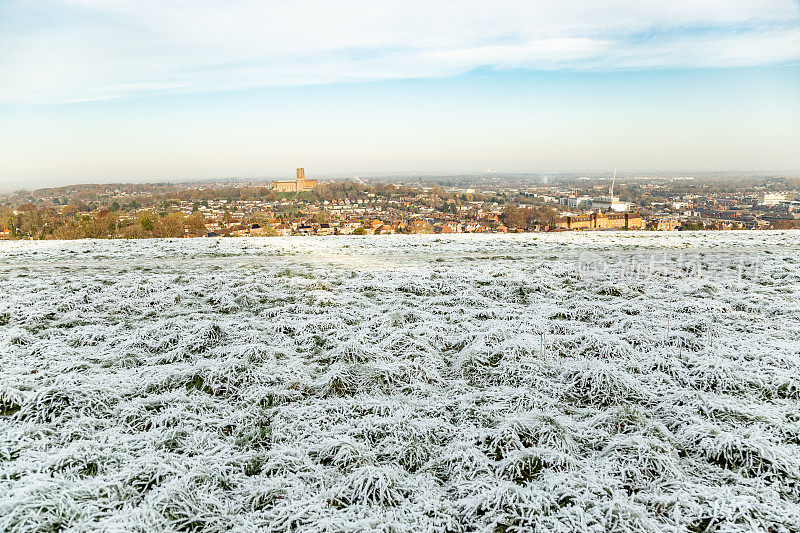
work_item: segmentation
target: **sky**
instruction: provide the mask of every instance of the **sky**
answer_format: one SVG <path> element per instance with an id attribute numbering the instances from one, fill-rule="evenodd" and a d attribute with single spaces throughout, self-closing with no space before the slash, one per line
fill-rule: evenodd
<path id="1" fill-rule="evenodd" d="M 66 183 L 289 176 L 301 165 L 310 177 L 341 174 L 402 173 L 541 172 L 652 169 L 800 171 L 800 3 L 796 0 L 481 1 L 471 0 L 338 1 L 0 0 L 0 187 L 31 187 Z"/>

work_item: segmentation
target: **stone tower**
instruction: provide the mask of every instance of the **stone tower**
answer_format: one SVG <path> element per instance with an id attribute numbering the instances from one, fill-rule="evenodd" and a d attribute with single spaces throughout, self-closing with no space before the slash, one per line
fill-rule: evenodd
<path id="1" fill-rule="evenodd" d="M 298 184 L 301 184 L 305 182 L 304 168 L 297 168 L 296 173 L 296 179 Z"/>

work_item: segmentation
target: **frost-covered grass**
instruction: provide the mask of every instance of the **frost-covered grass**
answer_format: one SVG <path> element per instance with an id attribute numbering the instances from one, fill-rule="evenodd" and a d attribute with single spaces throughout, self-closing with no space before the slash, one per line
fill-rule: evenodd
<path id="1" fill-rule="evenodd" d="M 800 238 L 799 232 L 646 233 L 642 232 L 491 236 L 409 236 L 139 241 L 0 242 L 0 531 L 255 531 L 704 531 L 796 531 L 800 529 Z M 575 272 L 582 252 L 600 257 L 641 261 L 656 252 L 670 268 L 623 274 L 614 267 L 590 279 Z M 701 273 L 685 267 L 680 254 L 691 254 Z"/>

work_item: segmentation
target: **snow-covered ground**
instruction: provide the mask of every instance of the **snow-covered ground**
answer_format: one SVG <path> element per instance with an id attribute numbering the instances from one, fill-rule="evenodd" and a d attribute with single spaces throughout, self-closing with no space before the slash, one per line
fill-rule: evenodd
<path id="1" fill-rule="evenodd" d="M 599 232 L 558 234 L 40 242 L 0 242 L 0 531 L 229 531 L 604 531 L 799 531 L 800 520 L 800 232 L 649 233 Z"/>

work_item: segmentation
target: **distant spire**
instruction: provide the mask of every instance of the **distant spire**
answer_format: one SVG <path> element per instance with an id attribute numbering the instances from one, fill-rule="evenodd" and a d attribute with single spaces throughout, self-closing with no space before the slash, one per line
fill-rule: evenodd
<path id="1" fill-rule="evenodd" d="M 609 189 L 609 196 L 612 197 L 613 197 L 613 191 L 617 170 L 615 167 L 614 172 L 614 174 L 612 180 L 612 182 Z"/>

